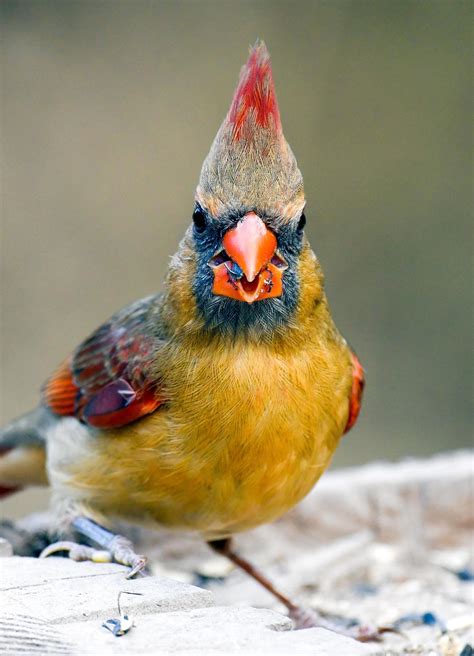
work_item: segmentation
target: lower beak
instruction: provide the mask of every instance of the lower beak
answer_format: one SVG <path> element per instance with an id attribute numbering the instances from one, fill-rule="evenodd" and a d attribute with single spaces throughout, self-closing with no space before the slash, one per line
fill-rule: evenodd
<path id="1" fill-rule="evenodd" d="M 223 238 L 223 249 L 214 256 L 209 263 L 214 272 L 213 293 L 249 303 L 272 297 L 279 297 L 282 293 L 282 275 L 287 266 L 286 262 L 277 254 L 277 241 L 275 236 L 255 213 L 251 212 L 245 215 L 235 228 L 228 231 Z"/>

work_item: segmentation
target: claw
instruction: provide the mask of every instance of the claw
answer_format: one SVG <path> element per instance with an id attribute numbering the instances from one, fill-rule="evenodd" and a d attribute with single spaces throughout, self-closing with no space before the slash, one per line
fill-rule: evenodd
<path id="1" fill-rule="evenodd" d="M 378 627 L 367 625 L 359 625 L 351 629 L 349 629 L 347 633 L 349 636 L 360 642 L 369 642 L 373 641 L 377 642 L 381 640 L 382 631 L 377 628 Z"/>
<path id="2" fill-rule="evenodd" d="M 388 626 L 384 626 L 380 627 L 369 625 L 359 625 L 350 631 L 348 634 L 355 639 L 360 642 L 369 642 L 371 641 L 380 642 L 384 633 L 398 633 L 402 636 L 401 632 L 400 632 L 393 628 Z"/>
<path id="3" fill-rule="evenodd" d="M 126 579 L 132 579 L 135 575 L 140 574 L 144 575 L 143 571 L 146 567 L 147 563 L 147 558 L 144 556 L 136 556 L 136 561 L 131 567 L 131 569 L 126 576 Z"/>
<path id="4" fill-rule="evenodd" d="M 62 551 L 66 551 L 70 552 L 75 544 L 71 542 L 64 541 L 60 542 L 57 542 L 49 545 L 42 550 L 39 556 L 39 558 L 43 559 L 48 557 L 55 553 Z"/>

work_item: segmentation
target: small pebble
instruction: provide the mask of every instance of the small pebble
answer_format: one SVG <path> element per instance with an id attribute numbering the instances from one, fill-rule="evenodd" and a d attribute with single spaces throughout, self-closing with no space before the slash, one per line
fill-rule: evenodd
<path id="1" fill-rule="evenodd" d="M 10 542 L 3 538 L 0 538 L 0 558 L 9 557 L 13 556 L 13 548 Z"/>
<path id="2" fill-rule="evenodd" d="M 105 621 L 102 626 L 112 632 L 115 637 L 120 637 L 126 634 L 133 626 L 133 619 L 127 615 L 123 615 L 120 619 L 110 619 Z"/>
<path id="3" fill-rule="evenodd" d="M 457 577 L 462 581 L 473 581 L 474 579 L 474 572 L 468 568 L 464 568 L 456 572 Z"/>
<path id="4" fill-rule="evenodd" d="M 197 574 L 208 579 L 216 578 L 217 579 L 226 578 L 235 567 L 227 558 L 217 557 L 205 561 L 199 565 L 196 571 Z"/>
<path id="5" fill-rule="evenodd" d="M 366 583 L 359 583 L 354 585 L 353 589 L 355 594 L 359 596 L 364 597 L 376 595 L 378 591 L 378 587 L 372 584 Z"/>
<path id="6" fill-rule="evenodd" d="M 474 651 L 473 647 L 469 644 L 466 644 L 460 653 L 460 655 L 458 656 L 472 656 L 474 655 Z"/>
<path id="7" fill-rule="evenodd" d="M 474 628 L 474 617 L 472 612 L 471 612 L 449 619 L 446 623 L 447 630 L 452 632 L 461 631 L 470 628 Z"/>
<path id="8" fill-rule="evenodd" d="M 461 650 L 461 646 L 457 638 L 451 634 L 446 633 L 441 636 L 438 641 L 440 652 L 442 656 L 458 656 Z"/>

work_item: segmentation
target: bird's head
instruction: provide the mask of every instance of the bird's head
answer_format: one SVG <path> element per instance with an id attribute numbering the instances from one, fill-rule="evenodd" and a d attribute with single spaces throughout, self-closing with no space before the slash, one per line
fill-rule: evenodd
<path id="1" fill-rule="evenodd" d="M 268 51 L 263 42 L 257 42 L 240 74 L 240 79 L 229 110 L 204 161 L 195 197 L 193 225 L 186 241 L 191 237 L 196 258 L 192 284 L 196 309 L 209 329 L 223 332 L 269 334 L 292 321 L 301 295 L 301 256 L 305 250 L 314 271 L 314 258 L 304 238 L 305 225 L 303 180 L 294 156 L 283 134 Z"/>

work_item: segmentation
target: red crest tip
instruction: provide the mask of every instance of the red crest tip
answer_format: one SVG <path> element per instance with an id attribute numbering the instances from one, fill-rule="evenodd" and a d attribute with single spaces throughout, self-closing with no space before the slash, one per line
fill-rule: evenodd
<path id="1" fill-rule="evenodd" d="M 235 92 L 228 115 L 227 121 L 232 124 L 232 140 L 240 140 L 244 132 L 247 140 L 256 126 L 266 128 L 281 133 L 281 126 L 280 115 L 275 92 L 269 53 L 263 41 L 258 41 L 251 50 L 247 63 L 242 67 L 238 86 Z"/>

